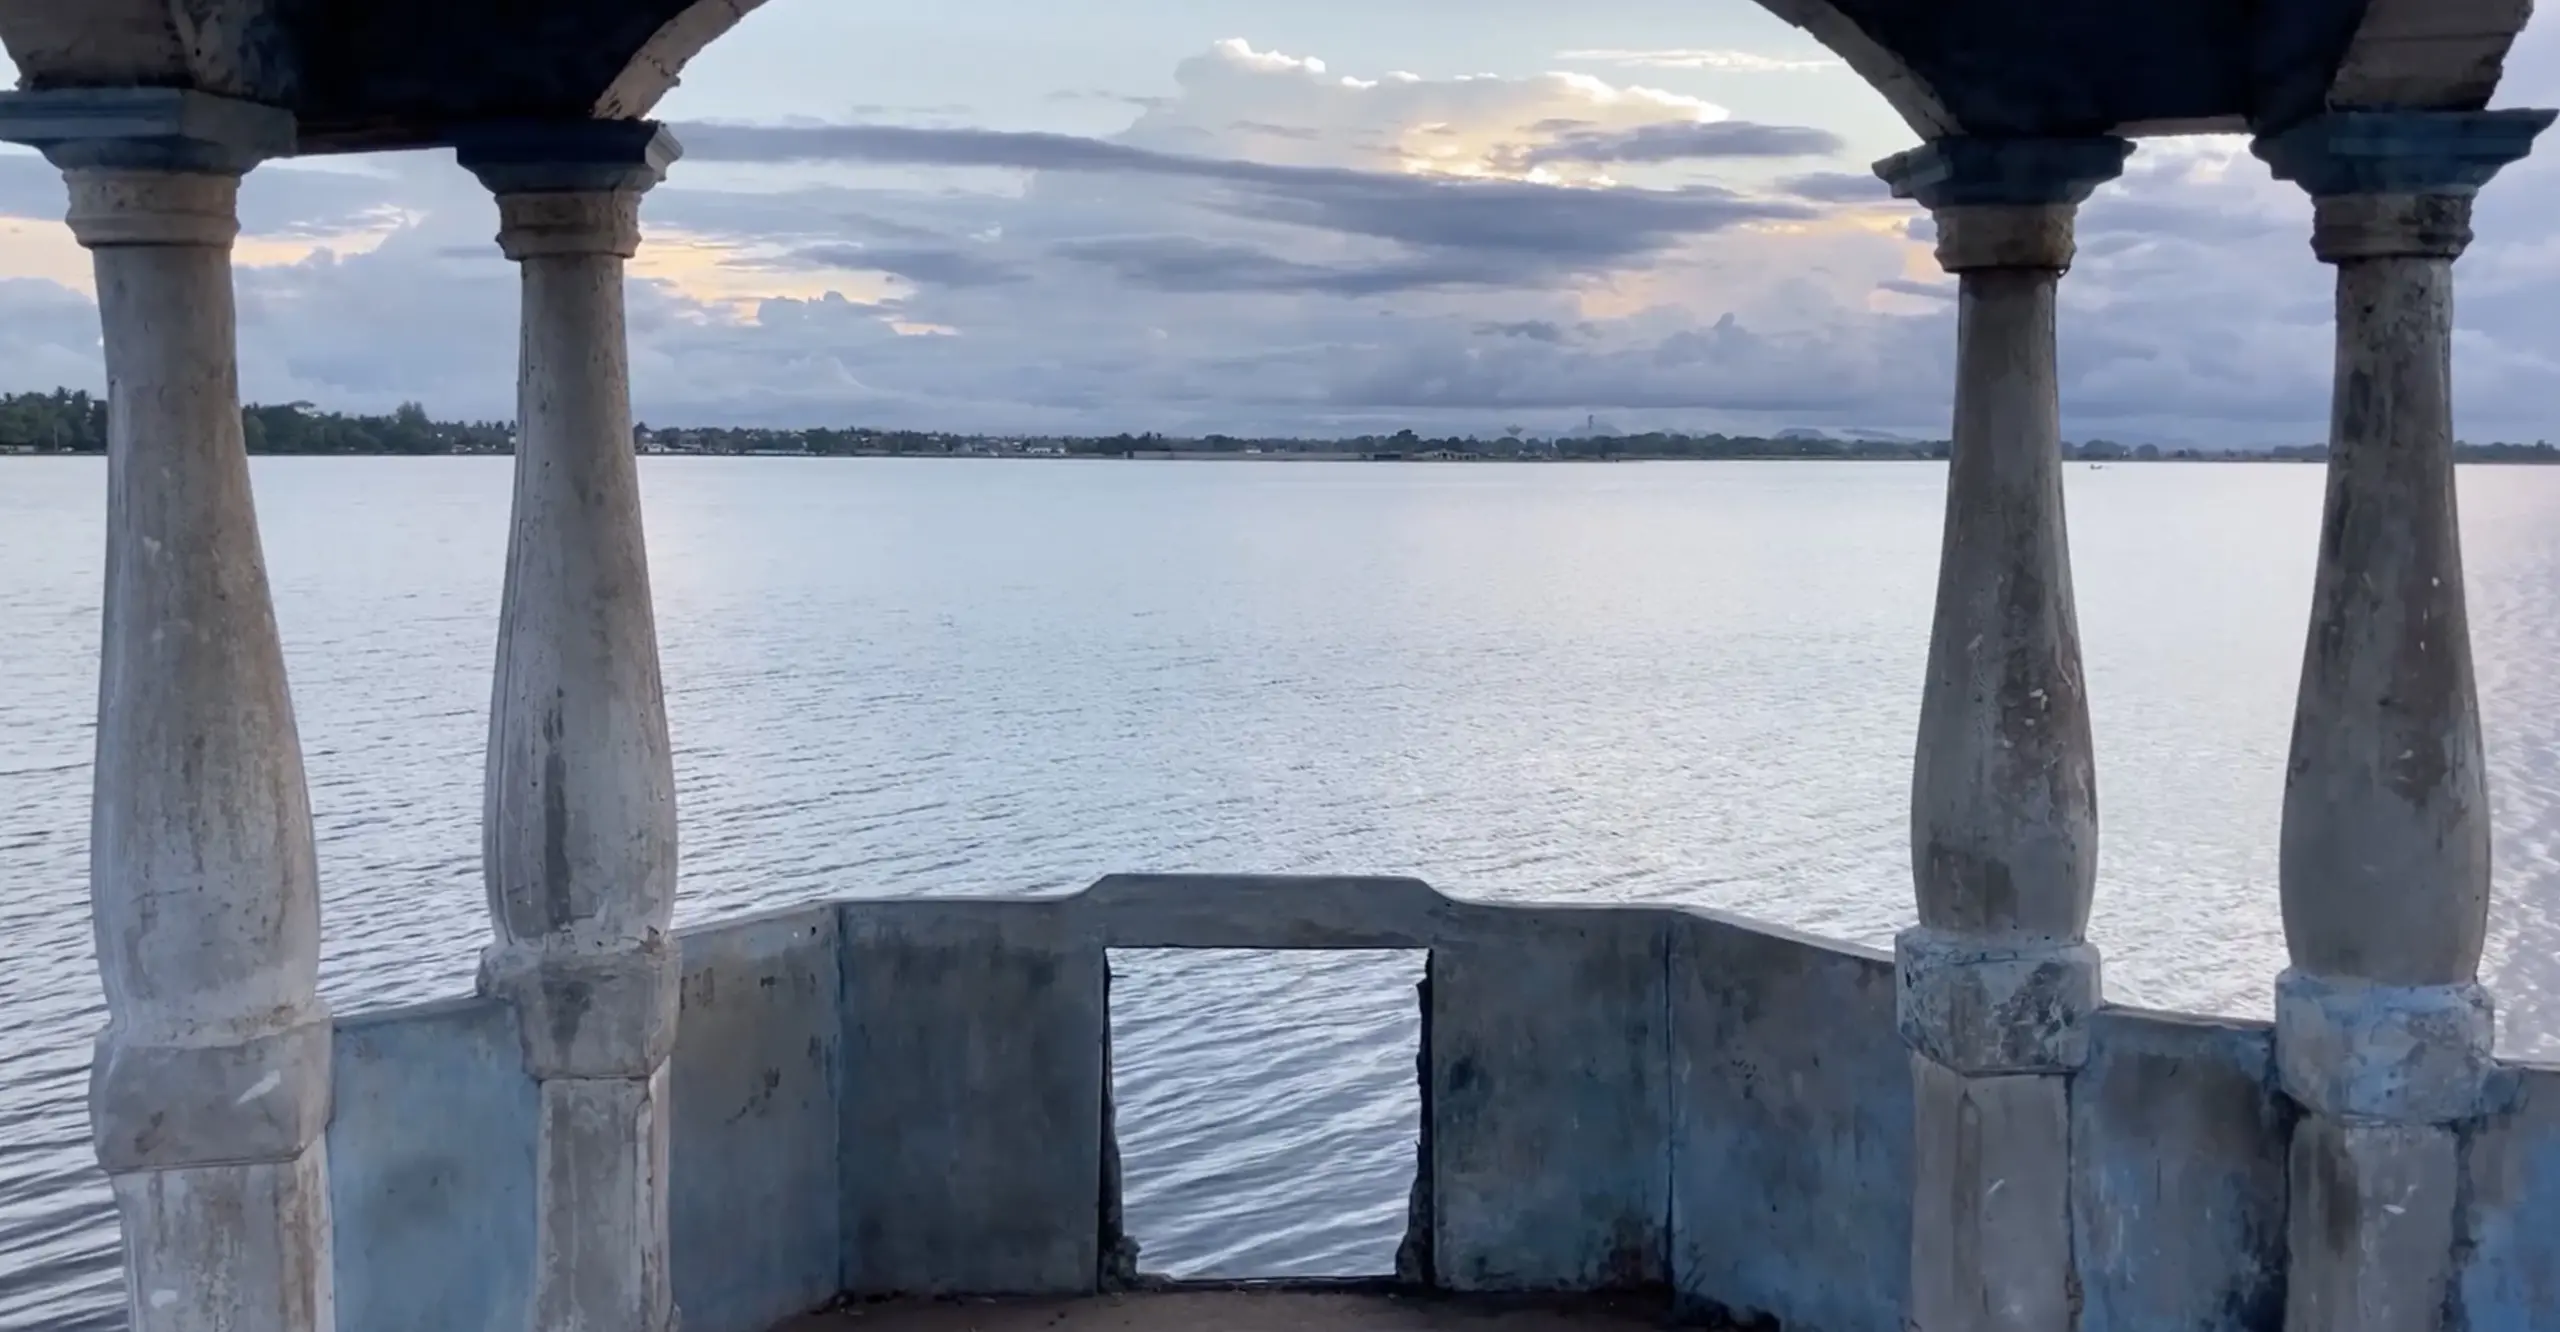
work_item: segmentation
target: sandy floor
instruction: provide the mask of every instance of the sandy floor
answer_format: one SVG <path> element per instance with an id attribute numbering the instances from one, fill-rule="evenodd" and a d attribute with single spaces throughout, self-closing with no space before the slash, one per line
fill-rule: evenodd
<path id="1" fill-rule="evenodd" d="M 1077 1300 L 889 1302 L 857 1305 L 791 1322 L 776 1332 L 1443 1332 L 1624 1332 L 1665 1326 L 1658 1307 L 1632 1305 L 1614 1308 L 1586 1302 L 1569 1307 L 1540 1307 L 1362 1294 L 1292 1291 L 1184 1291 L 1119 1295 Z"/>

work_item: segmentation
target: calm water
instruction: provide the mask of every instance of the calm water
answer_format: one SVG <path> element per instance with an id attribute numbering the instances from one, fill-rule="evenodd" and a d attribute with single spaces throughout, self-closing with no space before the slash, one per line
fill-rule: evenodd
<path id="1" fill-rule="evenodd" d="M 1922 464 L 1681 464 L 1543 468 L 650 459 L 644 468 L 682 806 L 684 921 L 832 895 L 1064 891 L 1114 869 L 1411 872 L 1470 895 L 1708 903 L 1875 944 L 1909 918 L 1904 809 L 1944 473 Z M 2283 955 L 2274 891 L 2278 796 L 2319 511 L 2315 468 L 2129 466 L 2070 473 L 2071 525 L 2096 724 L 2105 830 L 2096 927 L 2116 998 L 2260 1014 Z M 480 762 L 508 495 L 504 460 L 268 460 L 255 478 L 312 783 L 328 918 L 324 986 L 341 1010 L 465 991 L 486 926 L 476 863 Z M 1257 1274 L 1383 1271 L 1399 1230 L 1412 1157 L 1413 957 L 1119 956 L 1116 1022 L 1132 1224 L 1154 1268 Z M 0 461 L 0 1255 L 0 1328 L 115 1327 L 119 1273 L 80 1098 L 99 1007 L 83 899 L 104 469 L 97 461 Z M 2512 1053 L 2560 1048 L 2553 911 L 2560 860 L 2560 470 L 2467 469 L 2461 493 L 2497 803 L 2499 894 L 2491 960 Z"/>

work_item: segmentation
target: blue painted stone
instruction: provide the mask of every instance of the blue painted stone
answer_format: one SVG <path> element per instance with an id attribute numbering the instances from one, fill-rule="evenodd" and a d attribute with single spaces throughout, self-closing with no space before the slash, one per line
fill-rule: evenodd
<path id="1" fill-rule="evenodd" d="M 517 1021 L 503 1002 L 474 998 L 341 1017 L 335 1031 L 334 1072 L 335 1117 L 328 1131 L 337 1327 L 372 1332 L 449 1332 L 529 1326 L 534 1277 L 539 1109 L 538 1087 L 523 1067 Z"/>
<path id="2" fill-rule="evenodd" d="M 2111 1007 L 2093 1017 L 2091 1057 L 2071 1089 L 2073 1238 L 2085 1300 L 2079 1332 L 2145 1332 L 2170 1328 L 2209 1332 L 2282 1332 L 2286 1274 L 2287 1152 L 2296 1112 L 2275 1088 L 2272 1033 L 2262 1024 Z"/>
<path id="3" fill-rule="evenodd" d="M 111 169 L 242 174 L 263 160 L 293 155 L 298 145 L 294 114 L 279 107 L 176 88 L 117 87 L 61 89 L 0 93 L 0 140 L 36 147 L 61 169 Z"/>
<path id="4" fill-rule="evenodd" d="M 2528 155 L 2535 137 L 2560 113 L 2542 109 L 2506 109 L 2490 111 L 2347 111 L 2323 115 L 2253 142 L 2253 152 L 2268 164 L 2277 178 L 2297 183 L 2314 197 L 2365 194 L 2470 195 L 2505 166 Z"/>
<path id="5" fill-rule="evenodd" d="M 2560 1324 L 2560 1068 L 2512 1066 L 2513 1102 L 2467 1130 L 2464 1155 L 2462 1243 L 2456 1255 L 2457 1318 L 2449 1323 L 2458 1332 L 2544 1332 Z"/>
<path id="6" fill-rule="evenodd" d="M 1882 160 L 1872 168 L 1898 198 L 1912 199 L 1931 209 L 1954 206 L 2075 204 L 2086 199 L 2099 185 L 2119 175 L 2133 148 L 2131 141 L 2111 136 L 2060 138 L 1999 138 L 1948 136 Z"/>
<path id="7" fill-rule="evenodd" d="M 844 1288 L 841 1126 L 842 1073 L 841 962 L 837 910 L 817 905 L 687 931 L 682 938 L 683 1004 L 670 1069 L 672 1109 L 669 1192 L 670 1276 L 685 1332 L 759 1332 L 829 1301 Z"/>
<path id="8" fill-rule="evenodd" d="M 660 182 L 683 149 L 673 133 L 659 122 L 640 120 L 561 120 L 483 123 L 454 131 L 449 137 L 459 162 L 494 193 L 598 192 L 647 189 Z"/>

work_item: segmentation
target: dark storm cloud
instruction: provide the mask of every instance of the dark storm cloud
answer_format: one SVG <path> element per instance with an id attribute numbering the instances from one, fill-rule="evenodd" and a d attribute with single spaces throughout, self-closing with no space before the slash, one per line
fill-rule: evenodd
<path id="1" fill-rule="evenodd" d="M 1522 338 L 1537 342 L 1556 344 L 1566 341 L 1571 333 L 1562 326 L 1552 320 L 1535 319 L 1531 320 L 1481 323 L 1475 327 L 1479 334 L 1512 338 Z"/>
<path id="2" fill-rule="evenodd" d="M 1755 199 L 1712 186 L 1676 190 L 1576 189 L 1507 181 L 1464 180 L 1325 167 L 1278 165 L 1157 151 L 1071 135 L 870 125 L 788 126 L 688 125 L 678 130 L 697 160 L 770 164 L 842 162 L 1134 175 L 1201 182 L 1228 191 L 1213 207 L 1236 217 L 1317 228 L 1425 249 L 1511 255 L 1522 267 L 1512 279 L 1604 267 L 1654 255 L 1685 239 L 1750 221 L 1807 217 L 1812 211 L 1798 202 Z"/>
<path id="3" fill-rule="evenodd" d="M 1569 130 L 1551 143 L 1532 148 L 1523 156 L 1530 165 L 1562 162 L 1641 165 L 1730 158 L 1826 156 L 1845 150 L 1845 141 L 1829 131 L 1806 127 L 1771 125 L 1740 121 L 1701 123 L 1654 123 L 1617 131 Z"/>
<path id="4" fill-rule="evenodd" d="M 1300 141 L 1314 141 L 1321 137 L 1319 131 L 1311 128 L 1285 125 L 1253 120 L 1238 120 L 1230 123 L 1230 128 L 1256 134 Z"/>
<path id="5" fill-rule="evenodd" d="M 1104 267 L 1119 281 L 1150 290 L 1178 294 L 1316 294 L 1361 297 L 1416 290 L 1506 286 L 1517 282 L 1516 270 L 1454 254 L 1429 254 L 1379 262 L 1314 264 L 1295 260 L 1246 245 L 1210 242 L 1182 235 L 1108 238 L 1062 242 L 1050 249 L 1058 257 Z"/>
<path id="6" fill-rule="evenodd" d="M 1871 173 L 1841 172 L 1815 172 L 1791 176 L 1779 181 L 1780 188 L 1794 197 L 1818 203 L 1864 203 L 1885 201 L 1892 196 L 1882 180 Z"/>
<path id="7" fill-rule="evenodd" d="M 882 271 L 919 284 L 958 288 L 988 287 L 1022 281 L 1027 276 L 1016 268 L 961 249 L 931 246 L 877 246 L 832 244 L 803 247 L 792 252 L 777 267 Z"/>

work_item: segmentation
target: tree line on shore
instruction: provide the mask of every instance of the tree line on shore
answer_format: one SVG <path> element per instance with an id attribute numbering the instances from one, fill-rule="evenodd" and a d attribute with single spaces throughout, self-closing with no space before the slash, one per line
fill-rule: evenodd
<path id="1" fill-rule="evenodd" d="M 1874 437 L 1842 438 L 1802 431 L 1767 437 L 1707 433 L 1577 434 L 1541 439 L 1515 427 L 1496 437 L 1428 437 L 1410 429 L 1383 435 L 1320 439 L 1213 434 L 1195 437 L 1123 433 L 1107 436 L 1004 436 L 854 427 L 798 429 L 744 427 L 653 429 L 643 424 L 635 432 L 635 446 L 650 452 L 723 455 L 1136 457 L 1317 454 L 1390 459 L 1773 459 L 1918 460 L 1947 458 L 1948 441 Z M 513 453 L 512 422 L 438 422 L 415 402 L 378 416 L 323 411 L 306 402 L 244 407 L 243 427 L 249 453 L 279 455 L 432 455 Z M 106 401 L 81 389 L 0 395 L 0 453 L 101 453 L 107 445 Z M 2222 450 L 2133 445 L 2095 439 L 2063 444 L 2065 457 L 2090 461 L 2323 460 L 2325 444 Z M 2560 447 L 2536 443 L 2457 443 L 2456 459 L 2473 462 L 2560 463 Z"/>
<path id="2" fill-rule="evenodd" d="M 243 424 L 248 451 L 254 454 L 317 455 L 429 455 L 512 452 L 513 425 L 503 422 L 442 422 L 431 419 L 420 404 L 404 404 L 387 416 L 368 416 L 319 411 L 308 402 L 244 407 Z M 107 446 L 107 406 L 105 400 L 80 389 L 0 395 L 0 451 L 34 453 L 101 453 Z"/>

